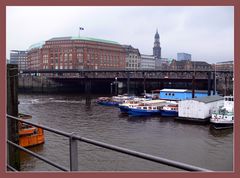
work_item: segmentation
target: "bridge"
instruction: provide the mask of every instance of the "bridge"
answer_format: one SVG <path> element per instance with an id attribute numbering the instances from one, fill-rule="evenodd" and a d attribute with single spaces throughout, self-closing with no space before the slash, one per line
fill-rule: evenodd
<path id="1" fill-rule="evenodd" d="M 165 79 L 169 78 L 174 79 L 192 79 L 193 74 L 194 75 L 196 80 L 197 79 L 203 79 L 214 78 L 215 74 L 219 78 L 229 77 L 232 78 L 233 76 L 233 71 L 225 70 L 220 70 L 216 71 L 212 70 L 177 70 L 173 69 L 169 70 L 138 70 L 116 69 L 98 69 L 94 70 L 84 69 L 43 69 L 39 70 L 23 70 L 19 72 L 22 74 L 30 74 L 35 75 L 44 74 L 45 76 L 57 78 L 116 78 L 114 77 L 125 79 L 129 78 L 140 79 L 148 78 L 149 79 Z"/>
<path id="2" fill-rule="evenodd" d="M 54 82 L 54 86 L 65 86 L 70 84 L 72 88 L 72 86 L 80 84 L 82 86 L 79 88 L 84 88 L 85 84 L 91 81 L 91 85 L 95 85 L 108 86 L 107 91 L 117 82 L 122 82 L 129 92 L 130 82 L 136 82 L 142 86 L 142 90 L 144 90 L 149 87 L 147 87 L 155 82 L 156 85 L 152 89 L 156 88 L 171 87 L 175 86 L 168 86 L 168 83 L 172 84 L 181 83 L 185 83 L 184 87 L 188 88 L 195 82 L 197 88 L 211 90 L 215 84 L 216 81 L 218 90 L 222 90 L 222 93 L 232 86 L 233 70 L 198 70 L 200 69 L 192 70 L 180 70 L 175 69 L 169 70 L 170 69 L 162 70 L 138 70 L 116 69 L 99 69 L 95 70 L 89 69 L 43 69 L 39 70 L 23 70 L 19 71 L 20 74 L 19 78 L 20 86 L 30 84 L 32 87 L 35 79 L 36 83 L 41 83 L 41 89 L 45 86 L 50 86 L 49 83 Z M 229 92 L 225 92 L 226 95 Z M 177 87 L 179 85 L 174 85 Z"/>

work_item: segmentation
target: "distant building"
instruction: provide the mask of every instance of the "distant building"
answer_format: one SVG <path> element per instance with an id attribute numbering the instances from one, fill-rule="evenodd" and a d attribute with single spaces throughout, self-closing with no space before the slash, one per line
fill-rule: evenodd
<path id="1" fill-rule="evenodd" d="M 208 70 L 212 69 L 212 66 L 206 62 L 204 61 L 195 61 L 183 60 L 181 61 L 173 60 L 171 64 L 170 65 L 170 69 L 181 70 L 195 70 L 193 69 L 200 70 Z"/>
<path id="2" fill-rule="evenodd" d="M 191 67 L 192 69 L 201 70 L 211 70 L 212 68 L 212 66 L 206 62 L 204 61 L 191 61 Z"/>
<path id="3" fill-rule="evenodd" d="M 140 68 L 143 69 L 155 69 L 155 57 L 153 55 L 149 55 L 141 54 L 141 63 Z"/>
<path id="4" fill-rule="evenodd" d="M 191 60 L 191 54 L 185 53 L 177 53 L 177 59 L 178 61 L 187 60 Z"/>
<path id="5" fill-rule="evenodd" d="M 213 69 L 216 64 L 216 70 L 231 70 L 231 72 L 234 68 L 234 61 L 226 61 L 222 62 L 219 62 L 215 64 L 213 64 Z"/>
<path id="6" fill-rule="evenodd" d="M 169 69 L 171 63 L 173 59 L 171 58 L 162 58 L 160 59 L 156 59 L 155 64 L 155 68 L 158 69 Z"/>
<path id="7" fill-rule="evenodd" d="M 18 65 L 18 69 L 21 70 L 27 69 L 27 51 L 19 50 L 11 50 L 10 53 L 10 64 L 16 64 Z"/>
<path id="8" fill-rule="evenodd" d="M 34 45 L 30 46 L 28 54 L 29 68 L 32 69 L 125 69 L 126 61 L 126 55 L 123 47 L 118 43 L 114 41 L 85 37 L 59 37 L 57 38 L 53 38 L 44 42 Z"/>
<path id="9" fill-rule="evenodd" d="M 155 35 L 154 38 L 154 43 L 153 52 L 153 56 L 157 59 L 161 59 L 161 51 L 160 42 L 160 38 L 158 32 L 158 30 L 157 30 Z"/>
<path id="10" fill-rule="evenodd" d="M 126 59 L 126 69 L 133 69 L 135 70 L 140 68 L 141 61 L 141 57 L 140 53 L 138 49 L 134 48 L 130 45 L 123 45 L 124 51 L 125 49 Z"/>

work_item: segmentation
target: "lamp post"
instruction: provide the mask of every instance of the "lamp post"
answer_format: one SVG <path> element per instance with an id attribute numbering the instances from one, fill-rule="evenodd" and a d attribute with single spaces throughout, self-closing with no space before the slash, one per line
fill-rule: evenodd
<path id="1" fill-rule="evenodd" d="M 193 66 L 194 64 L 193 68 L 194 66 L 194 72 L 192 78 L 192 98 L 195 98 L 195 74 L 196 76 L 195 69 L 195 63 L 193 60 Z"/>
<path id="2" fill-rule="evenodd" d="M 118 90 L 118 84 L 117 77 L 115 77 L 115 94 L 118 95 L 117 88 Z"/>
<path id="3" fill-rule="evenodd" d="M 216 62 L 215 64 L 215 71 L 214 84 L 214 93 L 216 96 Z"/>
<path id="4" fill-rule="evenodd" d="M 111 86 L 110 91 L 112 96 L 112 92 L 113 88 L 112 90 L 113 84 L 112 82 L 110 85 Z"/>

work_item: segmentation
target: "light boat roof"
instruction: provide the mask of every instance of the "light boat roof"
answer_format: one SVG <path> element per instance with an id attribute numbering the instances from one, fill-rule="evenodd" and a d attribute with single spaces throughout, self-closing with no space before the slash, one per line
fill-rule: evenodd
<path id="1" fill-rule="evenodd" d="M 186 89 L 163 89 L 159 91 L 163 92 L 186 92 L 188 90 Z"/>
<path id="2" fill-rule="evenodd" d="M 142 103 L 147 104 L 154 104 L 166 102 L 166 100 L 148 100 L 150 101 L 145 101 Z"/>

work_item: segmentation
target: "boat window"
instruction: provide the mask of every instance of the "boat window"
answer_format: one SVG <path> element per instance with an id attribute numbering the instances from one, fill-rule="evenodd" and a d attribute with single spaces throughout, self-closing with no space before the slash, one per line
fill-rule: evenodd
<path id="1" fill-rule="evenodd" d="M 147 109 L 147 107 L 143 107 L 143 109 Z"/>

